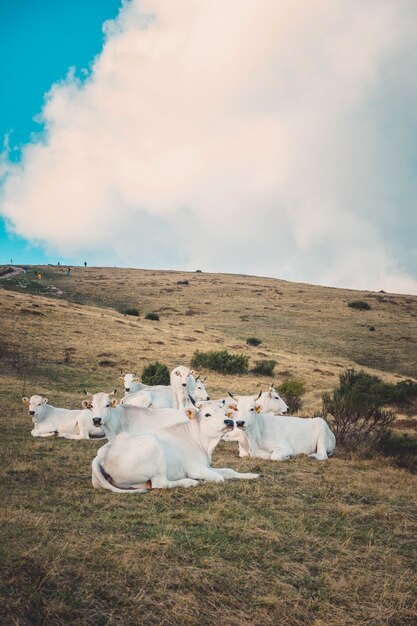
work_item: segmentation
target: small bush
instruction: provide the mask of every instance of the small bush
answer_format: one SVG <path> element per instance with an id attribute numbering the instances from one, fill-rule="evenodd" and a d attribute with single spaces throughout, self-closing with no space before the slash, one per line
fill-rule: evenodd
<path id="1" fill-rule="evenodd" d="M 273 376 L 273 372 L 275 367 L 277 363 L 275 360 L 261 360 L 255 362 L 255 365 L 251 372 L 257 375 L 261 375 L 270 377 Z"/>
<path id="2" fill-rule="evenodd" d="M 369 447 L 381 438 L 395 418 L 395 413 L 382 409 L 389 397 L 389 386 L 376 376 L 372 376 L 362 371 L 347 370 L 339 376 L 339 388 L 334 389 L 332 394 L 325 393 L 322 397 L 323 403 L 323 416 L 333 415 L 333 429 L 339 444 L 348 448 L 355 448 L 359 443 L 363 447 Z"/>
<path id="3" fill-rule="evenodd" d="M 145 315 L 145 319 L 148 320 L 159 321 L 160 319 L 159 315 L 157 313 L 153 312 L 149 312 Z"/>
<path id="4" fill-rule="evenodd" d="M 120 312 L 125 315 L 129 315 L 138 317 L 140 314 L 138 309 L 134 307 L 126 307 L 128 308 L 121 309 L 121 311 Z"/>
<path id="5" fill-rule="evenodd" d="M 376 327 L 372 326 L 370 328 L 369 326 L 369 331 L 374 332 L 375 332 L 375 328 Z"/>
<path id="6" fill-rule="evenodd" d="M 197 350 L 194 354 L 191 361 L 191 367 L 196 368 L 205 368 L 226 374 L 243 374 L 248 372 L 248 357 L 242 354 L 230 354 L 227 350 L 203 352 Z"/>
<path id="7" fill-rule="evenodd" d="M 389 457 L 393 465 L 407 469 L 415 473 L 417 472 L 417 437 L 414 435 L 393 433 L 390 429 L 381 436 L 376 444 L 375 449 L 376 452 L 384 456 Z"/>
<path id="8" fill-rule="evenodd" d="M 367 302 L 360 300 L 355 300 L 357 301 L 352 301 L 348 303 L 348 307 L 360 310 L 370 310 L 371 306 Z"/>
<path id="9" fill-rule="evenodd" d="M 144 367 L 141 379 L 144 384 L 151 385 L 170 385 L 170 372 L 167 366 L 158 362 L 154 362 Z"/>
<path id="10" fill-rule="evenodd" d="M 179 280 L 181 281 L 177 281 L 177 285 L 189 285 L 189 280 Z"/>
<path id="11" fill-rule="evenodd" d="M 110 360 L 104 359 L 106 360 L 99 361 L 98 364 L 99 366 L 104 367 L 112 367 L 116 366 L 116 362 Z"/>
<path id="12" fill-rule="evenodd" d="M 197 273 L 202 273 L 202 270 L 200 269 L 198 269 L 194 272 Z"/>
<path id="13" fill-rule="evenodd" d="M 250 346 L 258 346 L 262 344 L 262 341 L 258 338 L 254 337 L 250 337 L 246 339 L 246 344 Z"/>
<path id="14" fill-rule="evenodd" d="M 298 412 L 302 407 L 303 403 L 302 398 L 305 392 L 305 382 L 299 379 L 290 378 L 285 381 L 278 387 L 278 391 L 289 407 L 289 411 L 292 413 Z"/>

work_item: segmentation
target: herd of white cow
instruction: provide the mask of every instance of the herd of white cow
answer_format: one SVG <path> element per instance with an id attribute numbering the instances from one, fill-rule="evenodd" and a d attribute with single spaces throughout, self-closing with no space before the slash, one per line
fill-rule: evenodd
<path id="1" fill-rule="evenodd" d="M 99 449 L 92 463 L 92 486 L 120 493 L 143 493 L 153 488 L 192 487 L 201 481 L 220 482 L 230 479 L 255 479 L 260 475 L 252 473 L 239 473 L 229 468 L 214 468 L 211 464 L 212 453 L 220 440 L 236 441 L 239 446 L 239 456 L 275 460 L 283 460 L 302 453 L 316 460 L 326 460 L 335 448 L 335 438 L 326 422 L 320 417 L 304 418 L 285 415 L 289 408 L 271 384 L 268 391 L 252 396 L 235 396 L 229 392 L 227 397 L 216 400 L 209 399 L 203 378 L 193 376 L 195 372 L 184 366 L 178 366 L 171 373 L 170 386 L 146 386 L 133 374 L 127 374 L 118 380 L 124 384 L 125 396 L 118 404 L 113 393 L 88 393 L 81 410 L 70 410 L 49 405 L 46 397 L 38 395 L 21 398 L 27 406 L 35 428 L 30 433 L 35 437 L 55 436 L 72 439 L 106 438 L 109 442 Z"/>

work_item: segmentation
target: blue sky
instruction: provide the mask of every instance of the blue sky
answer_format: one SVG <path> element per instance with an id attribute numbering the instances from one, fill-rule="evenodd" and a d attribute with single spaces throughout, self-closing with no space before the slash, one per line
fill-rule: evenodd
<path id="1" fill-rule="evenodd" d="M 45 95 L 54 83 L 64 78 L 70 67 L 75 67 L 77 77 L 84 79 L 83 68 L 88 69 L 95 56 L 100 53 L 103 43 L 102 25 L 107 20 L 116 17 L 122 0 L 2 0 L 0 4 L 0 49 L 1 69 L 0 92 L 0 136 L 2 141 L 9 135 L 11 160 L 19 160 L 22 145 L 30 141 L 31 134 L 40 132 L 42 126 L 32 119 L 41 112 Z M 16 235 L 7 232 L 5 222 L 0 215 L 0 264 L 8 263 L 12 258 L 15 263 L 31 263 L 38 264 L 57 261 L 56 255 L 48 255 L 42 245 L 37 246 Z M 64 263 L 74 259 L 60 257 Z"/>
<path id="2" fill-rule="evenodd" d="M 0 86 L 0 135 L 9 141 L 0 158 L 0 263 L 39 263 L 43 262 L 138 267 L 245 273 L 336 286 L 417 294 L 417 80 L 417 6 L 414 0 L 362 0 L 360 4 L 347 0 L 276 0 L 132 0 L 16 1 L 0 3 L 0 57 L 3 65 Z"/>

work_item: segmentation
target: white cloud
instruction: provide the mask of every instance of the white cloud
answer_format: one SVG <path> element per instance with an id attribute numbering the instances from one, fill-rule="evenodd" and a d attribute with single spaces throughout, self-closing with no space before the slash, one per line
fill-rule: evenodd
<path id="1" fill-rule="evenodd" d="M 413 220 L 410 210 L 417 190 L 404 173 L 411 161 L 410 133 L 399 139 L 382 126 L 390 111 L 396 128 L 395 108 L 402 103 L 401 94 L 413 95 L 416 110 L 417 94 L 411 88 L 417 63 L 409 53 L 417 34 L 416 11 L 409 0 L 364 0 L 360 4 L 345 0 L 150 0 L 124 4 L 117 20 L 105 24 L 106 42 L 89 78 L 81 84 L 70 72 L 67 80 L 52 87 L 43 109 L 44 135 L 39 142 L 26 145 L 20 165 L 8 164 L 0 208 L 18 234 L 62 255 L 88 257 L 102 263 L 252 273 L 343 286 L 417 292 L 417 277 L 408 270 L 413 254 L 397 243 L 410 232 L 408 225 L 394 233 L 392 211 Z"/>

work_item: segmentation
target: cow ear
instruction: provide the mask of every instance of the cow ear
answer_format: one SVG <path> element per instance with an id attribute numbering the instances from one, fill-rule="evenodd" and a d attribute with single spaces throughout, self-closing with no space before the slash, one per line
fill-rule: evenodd
<path id="1" fill-rule="evenodd" d="M 196 408 L 200 410 L 202 407 L 202 403 L 200 403 L 202 402 L 198 403 L 194 406 L 198 407 Z"/>
<path id="2" fill-rule="evenodd" d="M 181 375 L 179 371 L 177 369 L 175 372 L 175 375 L 180 376 Z"/>
<path id="3" fill-rule="evenodd" d="M 227 413 L 226 412 L 226 416 L 229 418 L 233 418 L 234 417 L 234 413 L 235 412 L 231 411 Z"/>
<path id="4" fill-rule="evenodd" d="M 119 376 L 118 379 L 119 382 L 124 382 L 124 378 L 123 376 Z"/>
<path id="5" fill-rule="evenodd" d="M 25 397 L 22 397 L 22 400 L 23 404 L 28 405 L 26 404 L 30 404 L 29 398 Z"/>
<path id="6" fill-rule="evenodd" d="M 194 376 L 195 372 L 195 370 L 191 370 L 190 373 L 190 375 Z"/>
<path id="7" fill-rule="evenodd" d="M 48 402 L 48 398 L 44 397 L 43 400 L 43 404 L 46 404 Z"/>
<path id="8" fill-rule="evenodd" d="M 92 405 L 90 401 L 88 400 L 83 400 L 81 404 L 84 409 L 91 409 L 92 407 Z"/>
<path id="9" fill-rule="evenodd" d="M 140 383 L 141 382 L 140 377 L 135 376 L 134 380 L 133 378 L 134 382 Z"/>
<path id="10" fill-rule="evenodd" d="M 113 398 L 111 401 L 111 403 L 110 403 L 112 408 L 115 408 L 117 405 L 117 399 Z"/>
<path id="11" fill-rule="evenodd" d="M 185 412 L 187 417 L 191 420 L 195 419 L 197 415 L 196 411 L 195 411 L 190 407 L 185 410 Z"/>
<path id="12" fill-rule="evenodd" d="M 258 414 L 261 412 L 261 407 L 260 405 L 256 405 L 255 409 Z"/>

